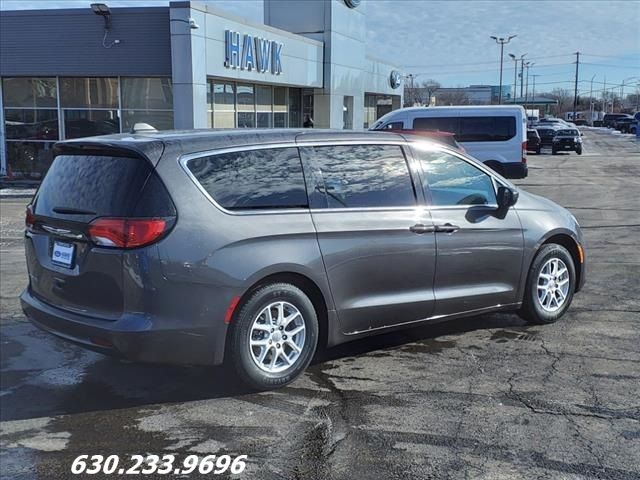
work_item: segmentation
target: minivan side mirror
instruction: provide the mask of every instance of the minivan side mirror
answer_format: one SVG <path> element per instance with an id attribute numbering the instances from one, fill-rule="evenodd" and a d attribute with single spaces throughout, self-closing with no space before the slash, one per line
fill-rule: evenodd
<path id="1" fill-rule="evenodd" d="M 519 194 L 516 190 L 505 186 L 499 186 L 497 194 L 497 202 L 499 209 L 507 209 L 512 206 L 516 204 Z"/>

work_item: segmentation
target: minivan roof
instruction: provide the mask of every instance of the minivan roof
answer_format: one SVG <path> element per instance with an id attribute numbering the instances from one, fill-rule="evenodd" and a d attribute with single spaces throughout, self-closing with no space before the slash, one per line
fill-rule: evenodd
<path id="1" fill-rule="evenodd" d="M 390 132 L 374 131 L 361 131 L 318 129 L 200 129 L 198 130 L 181 130 L 141 132 L 133 134 L 127 133 L 83 138 L 59 142 L 54 145 L 55 154 L 93 152 L 100 150 L 111 150 L 143 156 L 156 163 L 165 151 L 175 151 L 178 155 L 220 149 L 246 146 L 297 142 L 298 143 L 337 141 L 407 140 L 409 136 Z"/>

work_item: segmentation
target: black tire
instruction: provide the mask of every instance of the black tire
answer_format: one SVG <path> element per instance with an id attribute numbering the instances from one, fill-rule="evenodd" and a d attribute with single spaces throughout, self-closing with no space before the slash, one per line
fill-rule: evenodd
<path id="1" fill-rule="evenodd" d="M 552 148 L 552 155 L 556 155 L 557 154 L 557 150 L 554 148 Z"/>
<path id="2" fill-rule="evenodd" d="M 536 154 L 539 155 L 541 154 L 541 147 L 537 147 L 537 149 L 535 151 Z"/>
<path id="3" fill-rule="evenodd" d="M 524 294 L 523 303 L 518 313 L 523 319 L 532 324 L 548 324 L 556 322 L 566 311 L 571 304 L 576 284 L 576 276 L 574 262 L 572 256 L 563 246 L 556 244 L 545 244 L 540 250 L 533 261 L 529 270 Z M 552 257 L 561 260 L 566 266 L 569 276 L 569 285 L 567 294 L 564 302 L 559 309 L 553 312 L 548 311 L 543 308 L 538 299 L 538 279 L 543 267 Z"/>
<path id="4" fill-rule="evenodd" d="M 576 152 L 578 155 L 582 155 L 582 148 L 580 147 L 579 146 L 576 150 Z"/>
<path id="5" fill-rule="evenodd" d="M 227 346 L 228 357 L 240 380 L 247 385 L 255 389 L 262 390 L 281 387 L 293 381 L 304 371 L 311 361 L 314 355 L 318 341 L 318 323 L 317 314 L 312 302 L 305 293 L 296 286 L 286 283 L 272 283 L 259 288 L 248 297 L 232 320 L 230 333 Z M 284 301 L 294 306 L 300 312 L 305 328 L 305 336 L 301 353 L 292 366 L 281 372 L 273 373 L 261 369 L 253 358 L 249 344 L 253 323 L 261 312 L 270 304 L 279 301 Z M 285 342 L 282 342 L 282 348 L 285 349 Z"/>

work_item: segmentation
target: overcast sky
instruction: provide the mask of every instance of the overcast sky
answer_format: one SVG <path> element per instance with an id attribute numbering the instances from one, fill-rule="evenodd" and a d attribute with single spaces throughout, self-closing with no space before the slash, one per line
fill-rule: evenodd
<path id="1" fill-rule="evenodd" d="M 432 78 L 447 86 L 463 86 L 471 84 L 498 84 L 499 70 L 499 48 L 489 36 L 518 35 L 505 47 L 504 84 L 513 84 L 514 64 L 507 54 L 526 54 L 534 64 L 528 72 L 536 76 L 536 92 L 559 88 L 573 89 L 575 51 L 581 51 L 581 61 L 579 91 L 588 94 L 591 80 L 595 74 L 594 89 L 602 88 L 605 77 L 608 87 L 625 82 L 628 94 L 640 80 L 640 0 L 607 1 L 603 0 L 540 1 L 510 0 L 495 1 L 473 0 L 426 1 L 422 0 L 362 0 L 367 10 L 368 52 L 375 57 L 398 64 L 404 74 L 414 73 L 417 82 Z M 263 17 L 262 0 L 204 0 L 217 8 L 262 24 Z M 89 7 L 90 0 L 0 0 L 1 9 Z M 168 5 L 168 0 L 102 0 L 112 7 L 139 5 Z M 530 75 L 530 87 L 534 79 Z"/>

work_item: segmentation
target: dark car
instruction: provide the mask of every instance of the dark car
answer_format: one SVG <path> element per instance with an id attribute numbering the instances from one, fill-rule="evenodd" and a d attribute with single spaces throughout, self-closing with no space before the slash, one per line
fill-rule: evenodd
<path id="1" fill-rule="evenodd" d="M 553 139 L 555 136 L 558 130 L 556 127 L 550 125 L 546 126 L 538 125 L 536 129 L 540 138 L 540 147 L 552 147 L 553 143 Z"/>
<path id="2" fill-rule="evenodd" d="M 615 124 L 616 121 L 623 118 L 633 118 L 631 115 L 619 113 L 608 113 L 604 115 L 603 120 L 603 126 L 605 127 L 614 128 Z"/>
<path id="3" fill-rule="evenodd" d="M 542 145 L 541 142 L 541 138 L 538 132 L 535 128 L 529 128 L 527 131 L 527 151 L 534 152 L 537 154 L 540 154 Z"/>
<path id="4" fill-rule="evenodd" d="M 554 155 L 560 151 L 575 151 L 578 155 L 582 155 L 582 140 L 580 132 L 576 129 L 559 129 L 556 133 L 553 139 L 552 148 L 552 152 Z"/>
<path id="5" fill-rule="evenodd" d="M 614 124 L 614 128 L 622 133 L 630 133 L 630 128 L 636 120 L 631 116 L 626 116 L 628 117 L 623 117 L 615 120 Z"/>
<path id="6" fill-rule="evenodd" d="M 139 361 L 213 366 L 227 361 L 237 372 L 238 378 L 259 389 L 280 386 L 292 381 L 308 366 L 318 345 L 329 346 L 392 330 L 495 311 L 516 311 L 530 323 L 552 323 L 562 316 L 585 281 L 585 257 L 581 229 L 571 213 L 551 201 L 519 189 L 485 165 L 456 150 L 421 137 L 390 133 L 316 130 L 239 130 L 227 131 L 148 132 L 73 140 L 55 144 L 55 159 L 27 210 L 25 240 L 29 284 L 21 296 L 22 308 L 34 325 L 86 348 Z"/>

